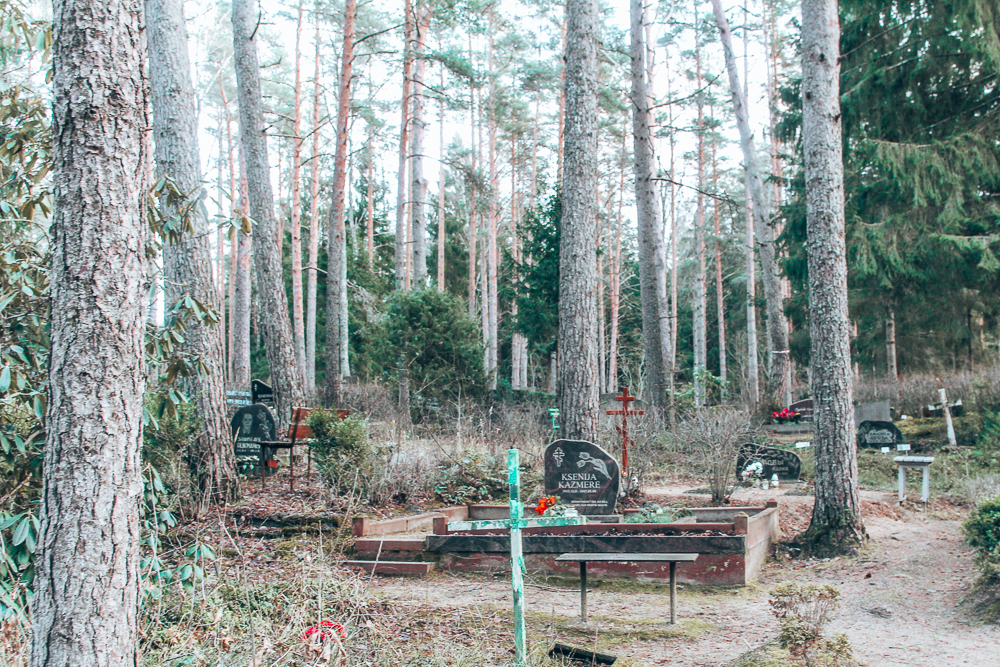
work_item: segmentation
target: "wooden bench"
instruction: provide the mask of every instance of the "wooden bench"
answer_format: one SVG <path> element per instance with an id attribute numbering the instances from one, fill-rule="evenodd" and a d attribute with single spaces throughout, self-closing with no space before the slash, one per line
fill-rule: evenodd
<path id="1" fill-rule="evenodd" d="M 318 408 L 293 407 L 291 423 L 286 433 L 280 434 L 281 440 L 261 443 L 261 458 L 264 463 L 262 467 L 262 489 L 266 478 L 265 468 L 270 462 L 264 460 L 264 449 L 289 449 L 290 477 L 290 489 L 294 490 L 295 473 L 294 464 L 295 460 L 294 449 L 295 445 L 306 445 L 308 452 L 308 460 L 307 477 L 311 477 L 311 445 L 315 437 L 308 423 L 308 418 Z M 350 411 L 338 409 L 336 413 L 339 419 L 344 420 L 350 415 Z"/>
<path id="2" fill-rule="evenodd" d="M 676 563 L 681 562 L 694 562 L 698 557 L 698 553 L 567 553 L 558 557 L 555 562 L 578 562 L 580 566 L 581 598 L 581 619 L 585 624 L 587 615 L 587 562 L 629 563 L 634 562 L 668 562 L 670 566 L 670 625 L 676 624 Z"/>

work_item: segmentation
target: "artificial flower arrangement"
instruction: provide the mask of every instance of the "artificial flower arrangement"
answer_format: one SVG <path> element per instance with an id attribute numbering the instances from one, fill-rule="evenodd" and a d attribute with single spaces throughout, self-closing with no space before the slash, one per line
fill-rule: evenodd
<path id="1" fill-rule="evenodd" d="M 567 516 L 577 516 L 578 514 L 576 509 L 563 504 L 559 500 L 556 496 L 545 496 L 540 498 L 537 504 L 533 509 L 540 516 L 552 517 Z"/>
<path id="2" fill-rule="evenodd" d="M 788 408 L 784 408 L 780 412 L 776 411 L 772 413 L 772 419 L 778 423 L 783 424 L 787 422 L 794 423 L 798 423 L 801 417 L 801 414 Z"/>
<path id="3" fill-rule="evenodd" d="M 763 472 L 763 467 L 762 463 L 758 461 L 755 461 L 748 464 L 742 472 L 741 475 L 744 482 L 753 482 L 755 487 L 758 485 Z"/>

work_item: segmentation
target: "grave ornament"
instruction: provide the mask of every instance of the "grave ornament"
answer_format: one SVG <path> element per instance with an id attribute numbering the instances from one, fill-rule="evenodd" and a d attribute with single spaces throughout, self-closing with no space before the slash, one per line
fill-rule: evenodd
<path id="1" fill-rule="evenodd" d="M 557 440 L 548 446 L 544 455 L 544 470 L 545 494 L 558 496 L 566 504 L 577 509 L 580 514 L 592 516 L 604 516 L 614 514 L 620 485 L 620 471 L 617 461 L 601 447 L 587 441 Z"/>
<path id="2" fill-rule="evenodd" d="M 622 409 L 606 410 L 606 415 L 620 415 L 622 418 L 622 425 L 616 425 L 616 430 L 622 437 L 622 468 L 627 474 L 629 470 L 628 461 L 628 446 L 631 441 L 628 434 L 628 417 L 631 415 L 643 415 L 645 410 L 634 410 L 630 408 L 629 403 L 637 400 L 635 397 L 629 395 L 627 386 L 622 388 L 622 394 L 614 399 L 622 403 Z"/>

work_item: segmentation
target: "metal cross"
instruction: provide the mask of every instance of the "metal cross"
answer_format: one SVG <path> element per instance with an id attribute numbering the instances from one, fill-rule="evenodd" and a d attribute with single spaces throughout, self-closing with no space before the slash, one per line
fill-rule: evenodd
<path id="1" fill-rule="evenodd" d="M 616 425 L 617 432 L 622 435 L 622 467 L 623 477 L 627 478 L 628 464 L 628 446 L 629 442 L 628 431 L 628 415 L 643 415 L 645 410 L 632 410 L 628 404 L 637 399 L 633 396 L 629 396 L 628 387 L 622 387 L 622 396 L 617 396 L 616 400 L 622 402 L 623 406 L 620 410 L 606 410 L 607 415 L 622 415 L 622 422 L 621 426 Z"/>
<path id="2" fill-rule="evenodd" d="M 505 520 L 452 522 L 448 524 L 448 532 L 479 530 L 502 529 L 509 528 L 510 532 L 511 565 L 514 614 L 514 631 L 516 666 L 527 666 L 526 649 L 526 632 L 524 614 L 524 589 L 523 578 L 524 562 L 522 550 L 521 529 L 526 527 L 582 525 L 587 523 L 586 517 L 551 517 L 523 518 L 519 484 L 519 449 L 509 449 L 508 456 L 510 507 L 510 520 Z"/>

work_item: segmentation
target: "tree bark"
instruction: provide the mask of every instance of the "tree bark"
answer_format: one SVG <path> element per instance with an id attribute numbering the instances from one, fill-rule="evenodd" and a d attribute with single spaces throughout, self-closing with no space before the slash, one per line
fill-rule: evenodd
<path id="1" fill-rule="evenodd" d="M 275 217 L 262 104 L 256 37 L 258 15 L 249 0 L 233 0 L 234 55 L 241 123 L 241 138 L 246 166 L 247 190 L 251 216 L 255 221 L 255 241 L 254 264 L 257 277 L 257 291 L 260 310 L 258 324 L 262 332 L 275 396 L 277 418 L 282 421 L 289 419 L 291 407 L 302 403 L 304 386 L 296 361 L 287 298 L 284 286 L 281 262 L 281 229 Z"/>
<path id="2" fill-rule="evenodd" d="M 476 315 L 476 251 L 478 231 L 478 227 L 476 223 L 477 199 L 476 185 L 477 179 L 473 178 L 469 184 L 470 206 L 470 212 L 468 224 L 468 262 L 469 266 L 468 281 L 468 299 L 469 317 L 474 319 Z M 469 110 L 470 132 L 471 171 L 474 177 L 477 172 L 477 150 L 475 117 L 476 99 L 474 84 L 470 82 L 470 105 Z M 469 41 L 469 60 L 473 63 L 471 32 L 468 37 Z"/>
<path id="3" fill-rule="evenodd" d="M 839 97 L 840 56 L 839 49 L 840 30 L 836 0 L 802 0 L 803 145 L 805 170 L 811 354 L 811 386 L 814 403 L 816 483 L 814 510 L 806 538 L 814 553 L 852 553 L 864 542 L 865 532 L 861 521 L 854 426 L 847 285 L 841 120 Z"/>
<path id="4" fill-rule="evenodd" d="M 497 126 L 497 105 L 495 81 L 493 10 L 489 12 L 490 33 L 488 38 L 489 96 L 489 105 L 487 118 L 489 139 L 488 154 L 490 182 L 487 240 L 487 257 L 488 299 L 483 300 L 488 302 L 487 369 L 489 388 L 494 391 L 497 385 L 498 365 L 498 248 L 497 244 L 499 179 L 496 150 Z"/>
<path id="5" fill-rule="evenodd" d="M 887 365 L 887 376 L 894 381 L 898 378 L 896 346 L 896 332 L 894 311 L 891 307 L 887 309 L 885 327 L 886 325 L 886 343 Z"/>
<path id="6" fill-rule="evenodd" d="M 704 211 L 704 135 L 705 131 L 702 88 L 702 81 L 700 34 L 696 31 L 695 40 L 697 102 L 697 180 L 698 186 L 695 228 L 695 250 L 697 265 L 695 270 L 693 304 L 693 343 L 694 403 L 695 407 L 704 407 L 706 399 L 705 374 L 707 359 L 707 322 Z"/>
<path id="7" fill-rule="evenodd" d="M 650 103 L 646 80 L 647 70 L 644 60 L 647 54 L 644 37 L 642 0 L 630 0 L 632 122 L 633 132 L 633 161 L 639 241 L 639 263 L 645 365 L 650 389 L 650 403 L 657 407 L 664 407 L 668 401 L 669 380 L 667 372 L 667 361 L 670 357 L 671 338 L 661 211 L 655 185 L 655 164 L 650 123 Z"/>
<path id="8" fill-rule="evenodd" d="M 720 226 L 719 201 L 715 198 L 713 205 L 714 258 L 715 268 L 718 346 L 719 350 L 719 378 L 724 389 L 728 378 L 726 352 L 726 327 L 722 259 L 722 244 Z M 713 183 L 713 191 L 718 193 L 718 168 L 715 144 L 713 142 L 712 157 Z"/>
<path id="9" fill-rule="evenodd" d="M 336 407 L 340 400 L 342 364 L 341 343 L 343 334 L 342 291 L 345 279 L 344 272 L 347 260 L 345 231 L 346 167 L 348 148 L 348 124 L 350 112 L 354 38 L 357 0 L 345 0 L 344 34 L 339 85 L 333 188 L 333 197 L 328 226 L 328 263 L 326 306 L 327 321 L 326 338 L 326 385 L 327 403 Z"/>
<path id="10" fill-rule="evenodd" d="M 247 391 L 251 381 L 250 357 L 251 337 L 252 283 L 251 267 L 253 252 L 252 234 L 243 233 L 242 228 L 237 231 L 236 267 L 233 310 L 232 317 L 234 333 L 233 340 L 233 372 L 231 381 L 238 391 Z M 237 215 L 241 228 L 248 215 L 247 188 L 244 163 L 241 158 L 240 163 L 241 176 Z M 242 159 L 242 149 L 238 152 Z"/>
<path id="11" fill-rule="evenodd" d="M 756 307 L 756 287 L 753 214 L 752 208 L 754 204 L 751 193 L 749 172 L 745 170 L 744 176 L 745 196 L 746 244 L 745 248 L 747 289 L 746 298 L 747 338 L 747 379 L 749 404 L 755 408 L 760 403 Z M 744 78 L 743 85 L 744 99 L 748 98 L 748 40 L 747 36 L 748 12 L 744 6 L 744 30 L 743 34 L 744 52 Z"/>
<path id="12" fill-rule="evenodd" d="M 319 187 L 320 103 L 320 18 L 317 10 L 315 18 L 314 57 L 314 71 L 311 167 L 310 190 L 310 219 L 308 264 L 309 268 L 306 291 L 306 362 L 305 381 L 307 391 L 312 399 L 316 391 L 317 318 L 318 271 L 320 232 L 321 227 L 319 219 Z"/>
<path id="13" fill-rule="evenodd" d="M 415 289 L 426 288 L 427 278 L 427 209 L 424 198 L 426 183 L 423 173 L 424 138 L 427 124 L 424 119 L 425 94 L 424 78 L 426 73 L 426 61 L 423 56 L 429 15 L 426 7 L 417 0 L 415 23 L 416 33 L 413 51 L 413 58 L 415 62 L 412 90 L 411 138 L 410 161 L 411 168 L 410 185 L 410 198 L 412 229 L 411 243 L 412 249 L 412 284 Z"/>
<path id="14" fill-rule="evenodd" d="M 711 0 L 723 45 L 731 92 L 740 135 L 744 164 L 750 184 L 750 193 L 754 203 L 753 212 L 767 307 L 767 328 L 770 345 L 770 392 L 776 402 L 787 405 L 786 400 L 789 396 L 788 375 L 789 352 L 787 323 L 783 311 L 781 283 L 774 245 L 773 231 L 767 218 L 766 197 L 762 178 L 759 169 L 746 105 L 737 70 L 729 25 L 721 6 L 721 0 Z"/>
<path id="15" fill-rule="evenodd" d="M 142 490 L 140 453 L 143 429 L 145 311 L 148 285 L 145 270 L 147 172 L 145 136 L 147 125 L 143 63 L 145 44 L 142 3 L 137 0 L 56 0 L 53 4 L 53 216 L 50 230 L 52 255 L 49 378 L 41 517 L 32 605 L 31 667 L 117 667 L 137 664 L 139 576 L 139 501 Z"/>
<path id="16" fill-rule="evenodd" d="M 183 11 L 183 0 L 146 0 L 146 18 L 151 94 L 154 117 L 155 154 L 158 176 L 172 178 L 184 193 L 201 192 L 202 177 L 197 136 L 197 112 L 188 56 L 188 38 Z M 186 324 L 184 347 L 204 364 L 206 370 L 185 379 L 184 387 L 197 406 L 198 424 L 192 455 L 200 503 L 219 503 L 239 498 L 239 484 L 226 416 L 223 339 L 223 331 L 217 326 L 202 323 L 192 319 Z M 164 270 L 167 307 L 188 295 L 206 305 L 217 304 L 218 291 L 213 286 L 211 271 L 210 227 L 199 206 L 190 212 L 192 229 L 175 245 L 164 245 Z M 164 215 L 175 215 L 178 209 L 163 202 Z"/>
<path id="17" fill-rule="evenodd" d="M 596 253 L 596 215 L 593 194 L 597 186 L 597 117 L 599 19 L 596 0 L 578 0 L 567 3 L 565 141 L 560 256 L 560 284 L 558 349 L 561 357 L 558 366 L 558 389 L 560 408 L 561 438 L 596 441 L 598 432 L 598 407 L 599 391 L 596 374 L 596 305 L 595 301 Z"/>
<path id="18" fill-rule="evenodd" d="M 290 191 L 291 205 L 291 260 L 292 294 L 292 315 L 296 361 L 300 375 L 304 378 L 308 375 L 306 367 L 306 352 L 302 271 L 301 206 L 301 89 L 301 41 L 303 10 L 303 0 L 298 1 L 295 52 L 295 78 L 293 104 L 292 158 Z"/>
<path id="19" fill-rule="evenodd" d="M 445 122 L 444 96 L 439 99 L 440 153 L 438 212 L 437 247 L 437 289 L 441 292 L 445 291 L 445 249 L 447 238 L 446 227 L 445 204 Z M 440 85 L 440 89 L 444 91 L 444 79 L 442 70 Z"/>
<path id="20" fill-rule="evenodd" d="M 629 132 L 623 130 L 622 137 L 622 156 L 620 164 L 620 180 L 618 198 L 617 223 L 614 244 L 611 255 L 611 265 L 609 269 L 609 307 L 610 311 L 607 386 L 606 391 L 610 393 L 617 393 L 617 384 L 618 367 L 617 363 L 618 347 L 621 266 L 621 245 L 623 226 L 623 203 L 625 188 L 625 143 Z"/>
<path id="21" fill-rule="evenodd" d="M 406 210 L 407 192 L 407 160 L 409 129 L 409 109 L 412 84 L 412 55 L 413 21 L 411 0 L 405 0 L 404 17 L 403 91 L 400 105 L 401 117 L 397 182 L 396 225 L 395 234 L 395 289 L 400 290 L 407 289 L 407 269 L 409 253 Z"/>

